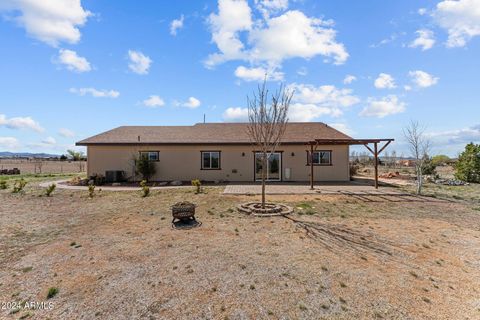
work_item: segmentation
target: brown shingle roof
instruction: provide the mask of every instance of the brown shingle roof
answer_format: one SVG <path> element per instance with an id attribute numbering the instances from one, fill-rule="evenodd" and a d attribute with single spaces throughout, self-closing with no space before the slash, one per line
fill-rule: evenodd
<path id="1" fill-rule="evenodd" d="M 76 145 L 115 144 L 246 144 L 251 143 L 246 131 L 247 123 L 200 123 L 192 126 L 122 126 L 77 142 Z M 285 134 L 282 140 L 283 144 L 301 144 L 316 139 L 350 139 L 352 138 L 339 131 L 321 122 L 310 122 L 308 123 L 288 123 Z"/>

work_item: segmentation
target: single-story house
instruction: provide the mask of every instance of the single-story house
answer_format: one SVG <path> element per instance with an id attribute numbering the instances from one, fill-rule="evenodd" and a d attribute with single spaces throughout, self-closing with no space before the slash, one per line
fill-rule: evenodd
<path id="1" fill-rule="evenodd" d="M 133 179 L 135 175 L 134 159 L 144 155 L 156 164 L 156 173 L 152 180 L 157 181 L 171 181 L 175 180 L 188 181 L 195 179 L 207 181 L 255 181 L 260 179 L 262 170 L 260 155 L 252 144 L 246 130 L 248 123 L 200 123 L 192 126 L 122 126 L 77 142 L 76 146 L 87 146 L 87 172 L 88 176 L 105 175 L 107 171 L 123 171 L 128 179 Z M 320 138 L 335 141 L 344 141 L 343 145 L 334 143 L 316 146 L 313 159 L 315 181 L 349 181 L 349 141 L 355 141 L 351 137 L 321 122 L 311 122 L 309 123 L 288 123 L 281 144 L 269 158 L 267 168 L 267 178 L 271 181 L 310 181 L 309 147 L 306 142 Z"/>

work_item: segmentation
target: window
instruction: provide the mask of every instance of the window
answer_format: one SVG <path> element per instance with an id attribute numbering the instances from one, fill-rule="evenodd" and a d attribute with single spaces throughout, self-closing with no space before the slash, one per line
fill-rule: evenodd
<path id="1" fill-rule="evenodd" d="M 206 170 L 219 170 L 220 168 L 220 151 L 203 151 L 201 152 L 202 160 L 201 165 L 201 169 Z"/>
<path id="2" fill-rule="evenodd" d="M 159 161 L 159 152 L 157 151 L 141 151 L 140 153 L 140 157 L 144 157 L 148 159 L 150 161 Z"/>
<path id="3" fill-rule="evenodd" d="M 321 150 L 319 151 L 314 151 L 313 156 L 313 164 L 316 165 L 332 165 L 331 156 L 331 151 L 327 150 Z M 311 152 L 307 151 L 307 165 L 310 165 L 310 153 Z"/>

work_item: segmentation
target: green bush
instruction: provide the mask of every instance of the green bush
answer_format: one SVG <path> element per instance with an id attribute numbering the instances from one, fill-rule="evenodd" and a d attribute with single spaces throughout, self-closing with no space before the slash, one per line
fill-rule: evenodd
<path id="1" fill-rule="evenodd" d="M 8 185 L 6 180 L 0 180 L 0 189 L 4 190 L 8 188 Z"/>
<path id="2" fill-rule="evenodd" d="M 47 187 L 45 192 L 46 196 L 49 196 L 47 197 L 51 196 L 51 195 L 56 188 L 56 185 L 57 184 L 53 183 L 51 184 Z"/>
<path id="3" fill-rule="evenodd" d="M 148 185 L 147 186 L 147 182 L 146 180 L 142 180 L 140 183 L 140 185 L 142 189 L 142 197 L 147 197 L 150 193 L 150 189 Z"/>
<path id="4" fill-rule="evenodd" d="M 445 155 L 436 155 L 431 158 L 431 162 L 436 166 L 443 165 L 449 162 L 450 160 L 451 159 L 447 156 Z"/>
<path id="5" fill-rule="evenodd" d="M 50 287 L 52 288 L 49 288 L 47 295 L 47 299 L 50 299 L 57 295 L 59 291 L 59 289 L 55 287 Z"/>
<path id="6" fill-rule="evenodd" d="M 143 180 L 149 181 L 149 180 L 156 172 L 155 164 L 154 162 L 149 160 L 147 156 L 142 156 L 135 160 L 136 169 L 136 173 L 142 175 Z"/>
<path id="7" fill-rule="evenodd" d="M 426 155 L 425 156 L 424 161 L 422 164 L 422 174 L 425 175 L 431 175 L 435 176 L 437 175 L 436 170 L 436 164 L 432 161 L 433 160 Z"/>
<path id="8" fill-rule="evenodd" d="M 27 180 L 26 182 L 23 178 L 19 180 L 17 180 L 15 181 L 12 192 L 14 193 L 18 193 L 23 191 L 23 190 L 27 184 Z"/>
<path id="9" fill-rule="evenodd" d="M 460 180 L 469 182 L 480 183 L 480 144 L 468 143 L 463 151 L 460 155 L 456 164 L 455 169 L 455 178 Z"/>
<path id="10" fill-rule="evenodd" d="M 191 181 L 192 186 L 196 187 L 196 193 L 198 194 L 202 192 L 202 188 L 201 187 L 202 185 L 200 180 L 199 179 L 195 179 Z"/>
<path id="11" fill-rule="evenodd" d="M 92 184 L 88 185 L 88 187 L 89 197 L 92 198 L 94 197 L 95 185 Z"/>

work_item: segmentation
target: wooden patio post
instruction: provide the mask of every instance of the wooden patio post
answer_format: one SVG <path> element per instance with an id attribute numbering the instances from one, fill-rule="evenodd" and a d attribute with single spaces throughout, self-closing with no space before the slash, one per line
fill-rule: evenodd
<path id="1" fill-rule="evenodd" d="M 313 157 L 313 153 L 314 149 L 313 144 L 310 144 L 310 179 L 310 189 L 313 190 L 314 188 L 314 172 Z"/>
<path id="2" fill-rule="evenodd" d="M 374 145 L 374 159 L 375 177 L 375 189 L 378 189 L 378 155 L 377 142 L 375 142 Z"/>

